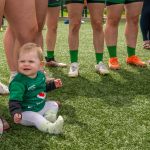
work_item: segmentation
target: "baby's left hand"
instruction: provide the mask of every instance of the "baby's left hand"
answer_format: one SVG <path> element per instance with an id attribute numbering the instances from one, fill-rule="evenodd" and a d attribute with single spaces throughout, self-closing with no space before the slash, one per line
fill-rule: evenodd
<path id="1" fill-rule="evenodd" d="M 62 83 L 61 79 L 55 79 L 54 81 L 56 88 L 58 88 L 62 87 Z"/>

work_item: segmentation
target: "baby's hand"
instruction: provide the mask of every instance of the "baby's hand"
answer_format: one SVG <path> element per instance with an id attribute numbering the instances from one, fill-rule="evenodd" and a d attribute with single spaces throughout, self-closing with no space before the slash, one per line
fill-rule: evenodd
<path id="1" fill-rule="evenodd" d="M 55 79 L 54 81 L 56 88 L 58 88 L 62 87 L 62 81 L 59 79 Z"/>
<path id="2" fill-rule="evenodd" d="M 22 116 L 21 114 L 17 113 L 14 115 L 14 121 L 16 124 L 20 123 Z"/>

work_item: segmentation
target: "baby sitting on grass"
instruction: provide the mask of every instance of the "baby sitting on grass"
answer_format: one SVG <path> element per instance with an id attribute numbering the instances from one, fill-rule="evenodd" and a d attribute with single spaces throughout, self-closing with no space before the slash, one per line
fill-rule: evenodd
<path id="1" fill-rule="evenodd" d="M 64 121 L 61 115 L 57 119 L 57 114 L 59 106 L 57 102 L 53 101 L 46 101 L 46 92 L 50 91 L 54 89 L 62 87 L 62 83 L 60 79 L 56 79 L 47 83 L 46 84 L 46 79 L 44 73 L 41 72 L 40 69 L 44 64 L 43 59 L 42 50 L 40 47 L 33 43 L 28 43 L 24 45 L 20 49 L 19 53 L 18 64 L 18 73 L 12 81 L 9 86 L 10 95 L 9 102 L 9 109 L 15 123 L 20 124 L 27 126 L 34 126 L 38 129 L 43 132 L 46 132 L 52 134 L 61 134 L 63 130 L 63 127 Z"/>

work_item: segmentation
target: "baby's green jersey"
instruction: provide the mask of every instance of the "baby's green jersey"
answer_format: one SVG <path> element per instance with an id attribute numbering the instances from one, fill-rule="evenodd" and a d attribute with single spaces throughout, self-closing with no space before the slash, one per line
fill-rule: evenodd
<path id="1" fill-rule="evenodd" d="M 18 73 L 10 84 L 9 86 L 10 96 L 9 100 L 12 101 L 19 101 L 21 105 L 22 111 L 32 111 L 36 112 L 41 110 L 44 106 L 45 105 L 46 91 L 45 75 L 41 72 L 39 71 L 37 74 L 36 78 L 30 78 L 22 74 Z"/>

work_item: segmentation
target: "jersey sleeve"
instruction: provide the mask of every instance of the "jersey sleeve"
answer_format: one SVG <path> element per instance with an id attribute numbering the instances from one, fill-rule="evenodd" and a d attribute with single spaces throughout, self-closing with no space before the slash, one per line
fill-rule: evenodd
<path id="1" fill-rule="evenodd" d="M 10 101 L 13 100 L 18 101 L 22 101 L 23 100 L 23 96 L 25 91 L 25 85 L 19 82 L 15 81 L 11 83 L 9 87 L 10 95 L 9 99 Z"/>

